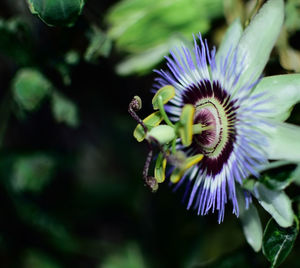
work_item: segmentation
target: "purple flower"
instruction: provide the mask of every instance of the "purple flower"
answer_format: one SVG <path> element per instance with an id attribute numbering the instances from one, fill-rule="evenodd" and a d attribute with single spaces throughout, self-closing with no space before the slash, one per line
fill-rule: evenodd
<path id="1" fill-rule="evenodd" d="M 268 153 L 269 143 L 267 130 L 272 129 L 272 124 L 268 118 L 272 110 L 265 109 L 270 100 L 263 91 L 256 93 L 254 89 L 260 81 L 259 77 L 266 61 L 254 68 L 249 67 L 249 54 L 243 47 L 243 38 L 227 42 L 222 48 L 221 54 L 216 55 L 215 47 L 210 51 L 207 43 L 199 33 L 198 40 L 194 36 L 194 47 L 193 51 L 184 46 L 180 49 L 176 49 L 170 52 L 171 56 L 166 58 L 168 70 L 155 70 L 159 76 L 156 80 L 155 88 L 160 88 L 167 85 L 172 85 L 175 89 L 175 97 L 164 107 L 173 123 L 179 122 L 182 109 L 186 104 L 192 104 L 195 108 L 193 123 L 202 125 L 204 130 L 199 134 L 194 135 L 191 146 L 183 147 L 179 140 L 176 148 L 184 151 L 189 157 L 199 153 L 204 155 L 202 161 L 188 169 L 178 185 L 186 188 L 186 194 L 188 194 L 188 209 L 192 208 L 196 210 L 198 214 L 204 215 L 210 212 L 218 211 L 218 222 L 224 221 L 225 204 L 230 201 L 233 207 L 233 213 L 238 216 L 239 212 L 236 190 L 236 184 L 242 185 L 243 181 L 250 176 L 259 177 L 259 168 L 268 162 Z M 268 57 L 279 33 L 283 18 L 281 11 L 278 21 L 274 27 L 271 37 L 271 45 L 268 45 L 264 57 Z M 246 205 L 251 201 L 250 193 L 245 193 Z M 265 5 L 264 9 L 269 13 L 270 5 Z M 273 1 L 278 5 L 282 5 L 282 1 Z M 257 20 L 261 20 L 260 13 Z M 248 38 L 246 29 L 245 34 Z"/>

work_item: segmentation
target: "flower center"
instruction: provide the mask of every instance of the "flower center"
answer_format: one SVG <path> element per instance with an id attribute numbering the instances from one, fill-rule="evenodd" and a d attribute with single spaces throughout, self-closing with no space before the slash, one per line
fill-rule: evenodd
<path id="1" fill-rule="evenodd" d="M 215 106 L 212 102 L 208 100 L 207 102 L 196 104 L 196 110 L 194 119 L 194 123 L 196 124 L 200 123 L 204 126 L 205 130 L 200 134 L 195 136 L 195 142 L 204 149 L 207 153 L 213 151 L 218 144 L 222 134 L 222 124 L 220 116 L 218 111 Z"/>
<path id="2" fill-rule="evenodd" d="M 230 96 L 220 85 L 217 81 L 212 82 L 207 80 L 203 80 L 197 85 L 193 85 L 186 89 L 186 90 L 182 96 L 184 105 L 188 103 L 195 105 L 196 110 L 194 117 L 194 124 L 202 124 L 204 129 L 201 134 L 195 135 L 194 134 L 192 146 L 195 150 L 195 151 L 203 154 L 207 157 L 201 163 L 206 166 L 208 172 L 214 174 L 219 173 L 224 163 L 226 163 L 232 151 L 236 133 L 235 125 L 236 121 L 236 111 L 238 108 L 233 100 L 230 100 Z"/>
<path id="3" fill-rule="evenodd" d="M 194 140 L 197 145 L 201 148 L 200 150 L 206 155 L 214 158 L 220 155 L 227 142 L 229 138 L 230 123 L 228 116 L 226 112 L 226 108 L 217 99 L 213 98 L 204 98 L 197 101 L 195 105 L 196 109 L 194 120 L 195 123 L 201 123 L 204 127 L 205 130 L 199 135 L 195 135 Z"/>

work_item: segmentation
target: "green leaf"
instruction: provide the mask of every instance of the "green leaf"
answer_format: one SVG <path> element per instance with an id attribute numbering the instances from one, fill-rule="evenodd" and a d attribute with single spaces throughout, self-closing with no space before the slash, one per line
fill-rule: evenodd
<path id="1" fill-rule="evenodd" d="M 264 109 L 267 111 L 271 111 L 273 112 L 268 112 L 264 115 L 276 121 L 282 121 L 286 120 L 289 116 L 291 112 L 291 108 L 300 101 L 300 74 L 287 74 L 285 75 L 270 76 L 262 79 L 254 89 L 252 94 L 264 94 L 262 98 L 270 100 L 264 103 Z"/>
<path id="2" fill-rule="evenodd" d="M 291 227 L 287 228 L 282 228 L 272 219 L 268 222 L 267 226 L 264 232 L 263 241 L 263 253 L 270 262 L 272 267 L 276 267 L 282 263 L 286 258 L 289 254 L 293 246 L 299 231 L 299 223 L 295 216 L 295 222 Z"/>
<path id="3" fill-rule="evenodd" d="M 242 85 L 250 80 L 254 81 L 259 78 L 268 60 L 273 47 L 279 35 L 283 23 L 284 13 L 284 4 L 283 0 L 268 0 L 263 6 L 256 15 L 245 30 L 238 45 L 238 62 L 243 62 L 243 66 L 244 68 L 239 81 Z"/>
<path id="4" fill-rule="evenodd" d="M 41 20 L 50 26 L 67 26 L 69 27 L 73 25 L 82 11 L 85 1 L 83 0 L 27 0 L 30 10 L 34 14 L 38 15 Z"/>
<path id="5" fill-rule="evenodd" d="M 267 150 L 268 158 L 274 160 L 287 160 L 295 162 L 300 162 L 300 143 L 297 139 L 300 135 L 300 127 L 298 126 L 286 123 L 276 123 L 274 127 L 269 128 L 268 137 L 269 148 Z"/>
<path id="6" fill-rule="evenodd" d="M 267 188 L 261 183 L 257 182 L 253 192 L 256 197 L 261 205 L 267 212 L 271 214 L 274 219 L 280 226 L 284 227 L 288 227 L 292 225 L 293 221 L 293 216 L 294 214 L 292 208 L 291 201 L 287 195 L 282 191 L 274 191 Z"/>
<path id="7" fill-rule="evenodd" d="M 42 101 L 49 93 L 51 88 L 51 84 L 38 70 L 27 68 L 23 68 L 17 72 L 14 78 L 12 83 L 12 87 L 13 95 L 15 100 L 19 105 L 22 108 L 29 111 L 36 110 L 40 105 Z"/>
<path id="8" fill-rule="evenodd" d="M 77 106 L 69 99 L 56 92 L 55 91 L 52 95 L 52 112 L 57 122 L 62 123 L 62 122 L 67 124 L 68 126 L 73 127 L 77 127 L 79 123 L 78 112 Z"/>

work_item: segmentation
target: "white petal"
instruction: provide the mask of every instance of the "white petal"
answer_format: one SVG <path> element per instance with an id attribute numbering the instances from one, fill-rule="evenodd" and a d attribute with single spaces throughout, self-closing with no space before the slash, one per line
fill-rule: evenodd
<path id="1" fill-rule="evenodd" d="M 284 4 L 283 0 L 269 0 L 260 10 L 245 30 L 238 45 L 239 60 L 242 61 L 244 58 L 243 64 L 245 68 L 240 80 L 243 84 L 249 81 L 250 79 L 254 81 L 260 76 L 267 62 L 272 49 L 278 37 L 283 23 L 284 15 Z"/>
<path id="2" fill-rule="evenodd" d="M 290 115 L 291 109 L 294 105 L 300 101 L 300 74 L 291 74 L 287 75 L 283 75 L 273 76 L 263 78 L 255 88 L 252 94 L 254 95 L 257 94 L 264 93 L 263 99 L 267 100 L 263 105 L 263 109 L 267 110 L 266 116 L 273 119 L 277 121 L 283 121 L 287 119 Z"/>
<path id="3" fill-rule="evenodd" d="M 274 129 L 270 129 L 269 134 L 269 146 L 267 150 L 268 156 L 269 159 L 278 160 L 287 160 L 296 162 L 300 162 L 300 127 L 291 124 L 285 123 L 277 123 Z"/>
<path id="4" fill-rule="evenodd" d="M 263 232 L 261 222 L 256 208 L 251 202 L 248 209 L 245 208 L 245 198 L 241 190 L 237 189 L 238 196 L 237 194 L 238 199 L 240 214 L 240 219 L 242 223 L 243 231 L 246 239 L 249 245 L 257 252 L 261 249 L 262 243 Z"/>
<path id="5" fill-rule="evenodd" d="M 220 61 L 221 57 L 225 58 L 226 57 L 228 52 L 230 51 L 232 52 L 236 47 L 242 35 L 243 31 L 242 25 L 241 24 L 240 19 L 236 19 L 229 27 L 222 41 L 220 46 L 217 51 L 216 55 L 216 59 L 217 65 Z"/>

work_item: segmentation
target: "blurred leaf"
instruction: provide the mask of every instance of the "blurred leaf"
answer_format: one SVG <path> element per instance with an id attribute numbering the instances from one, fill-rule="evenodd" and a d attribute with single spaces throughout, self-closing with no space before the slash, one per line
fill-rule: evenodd
<path id="1" fill-rule="evenodd" d="M 169 52 L 171 48 L 179 47 L 183 45 L 193 50 L 193 43 L 188 39 L 179 34 L 172 34 L 166 42 L 150 48 L 144 51 L 131 54 L 118 64 L 116 68 L 116 72 L 120 75 L 129 75 L 135 73 L 144 74 L 152 70 L 154 65 L 160 62 Z M 176 50 L 175 53 L 176 55 Z"/>
<path id="2" fill-rule="evenodd" d="M 61 268 L 62 266 L 60 265 L 55 261 L 51 258 L 39 251 L 33 250 L 29 250 L 24 257 L 23 264 L 22 268 L 31 268 L 35 267 L 39 268 Z"/>
<path id="3" fill-rule="evenodd" d="M 89 45 L 86 50 L 84 55 L 84 59 L 88 62 L 97 62 L 98 58 L 102 56 L 107 58 L 111 50 L 112 45 L 111 41 L 105 33 L 104 33 L 99 29 L 95 27 L 94 26 L 91 32 L 90 32 L 88 36 L 89 40 Z"/>
<path id="4" fill-rule="evenodd" d="M 267 188 L 261 183 L 257 182 L 255 185 L 254 192 L 255 195 L 262 207 L 268 212 L 269 212 L 278 224 L 283 227 L 288 227 L 292 225 L 293 221 L 293 212 L 291 204 L 291 201 L 287 195 L 282 191 L 274 191 Z"/>
<path id="5" fill-rule="evenodd" d="M 295 222 L 291 227 L 287 228 L 282 228 L 272 219 L 268 222 L 267 226 L 264 232 L 263 241 L 263 253 L 266 257 L 271 263 L 271 267 L 276 267 L 282 263 L 286 258 L 289 254 L 293 246 L 299 231 L 299 223 L 295 216 Z"/>
<path id="6" fill-rule="evenodd" d="M 111 26 L 109 34 L 112 38 L 117 40 L 117 45 L 123 50 L 134 52 L 141 52 L 148 48 L 152 47 L 165 42 L 172 33 L 177 32 L 184 34 L 186 38 L 191 39 L 191 34 L 201 32 L 203 35 L 209 28 L 210 20 L 221 15 L 223 10 L 222 1 L 218 0 L 206 0 L 202 1 L 196 0 L 163 1 L 155 0 L 125 0 L 118 3 L 112 8 L 108 14 L 107 19 Z"/>
<path id="7" fill-rule="evenodd" d="M 150 70 L 151 70 L 153 66 L 162 60 L 163 58 L 168 52 L 170 48 L 169 48 L 168 44 L 162 44 L 146 50 L 143 52 L 134 54 L 125 58 L 122 62 L 119 63 L 116 68 L 116 72 L 120 75 L 125 75 L 123 76 L 129 75 L 134 73 L 138 73 L 142 74 L 146 73 Z"/>
<path id="8" fill-rule="evenodd" d="M 22 108 L 29 111 L 36 110 L 40 105 L 42 101 L 49 93 L 51 88 L 51 84 L 38 70 L 34 69 L 27 68 L 23 68 L 17 72 L 14 78 L 12 85 L 13 95 L 15 100 L 19 105 Z"/>
<path id="9" fill-rule="evenodd" d="M 285 22 L 285 26 L 288 31 L 296 31 L 300 29 L 300 0 L 288 0 L 285 6 L 285 11 L 286 15 L 285 18 L 286 18 Z"/>
<path id="10" fill-rule="evenodd" d="M 48 184 L 53 174 L 55 165 L 54 159 L 48 155 L 44 154 L 34 154 L 32 155 L 22 156 L 16 159 L 16 162 L 14 163 L 12 177 L 12 185 L 15 191 L 29 191 L 38 193 Z"/>
<path id="11" fill-rule="evenodd" d="M 111 38 L 115 40 L 118 49 L 129 53 L 129 57 L 122 65 L 118 66 L 118 73 L 126 75 L 135 72 L 149 71 L 156 63 L 162 60 L 162 56 L 166 54 L 172 47 L 174 36 L 179 35 L 189 40 L 192 40 L 192 34 L 200 32 L 204 35 L 210 28 L 211 20 L 221 16 L 223 11 L 222 0 L 180 0 L 176 1 L 160 0 L 125 0 L 116 4 L 109 12 L 107 16 L 108 25 L 111 25 L 108 33 Z M 131 70 L 126 70 L 127 66 Z"/>
<path id="12" fill-rule="evenodd" d="M 27 0 L 30 10 L 34 14 L 38 15 L 41 20 L 50 26 L 69 26 L 67 27 L 73 26 L 75 22 L 80 14 L 83 8 L 85 1 L 83 0 Z"/>
<path id="13" fill-rule="evenodd" d="M 121 251 L 121 252 L 113 254 L 106 259 L 99 267 L 104 268 L 145 268 L 146 266 L 143 259 L 141 252 L 137 245 L 133 243 L 132 243 L 128 245 Z"/>
<path id="14" fill-rule="evenodd" d="M 67 124 L 68 126 L 73 127 L 77 127 L 79 123 L 78 112 L 77 106 L 69 99 L 68 99 L 57 92 L 52 93 L 52 111 L 53 115 L 57 122 L 62 123 L 62 122 Z"/>
<path id="15" fill-rule="evenodd" d="M 65 62 L 69 65 L 74 65 L 78 64 L 79 60 L 80 60 L 80 56 L 78 52 L 73 50 L 71 50 L 67 52 L 65 56 Z"/>
<path id="16" fill-rule="evenodd" d="M 5 55 L 13 58 L 18 64 L 25 65 L 31 62 L 32 58 L 32 48 L 31 35 L 29 29 L 24 21 L 19 18 L 13 18 L 8 20 L 4 20 L 0 18 L 0 51 Z"/>

